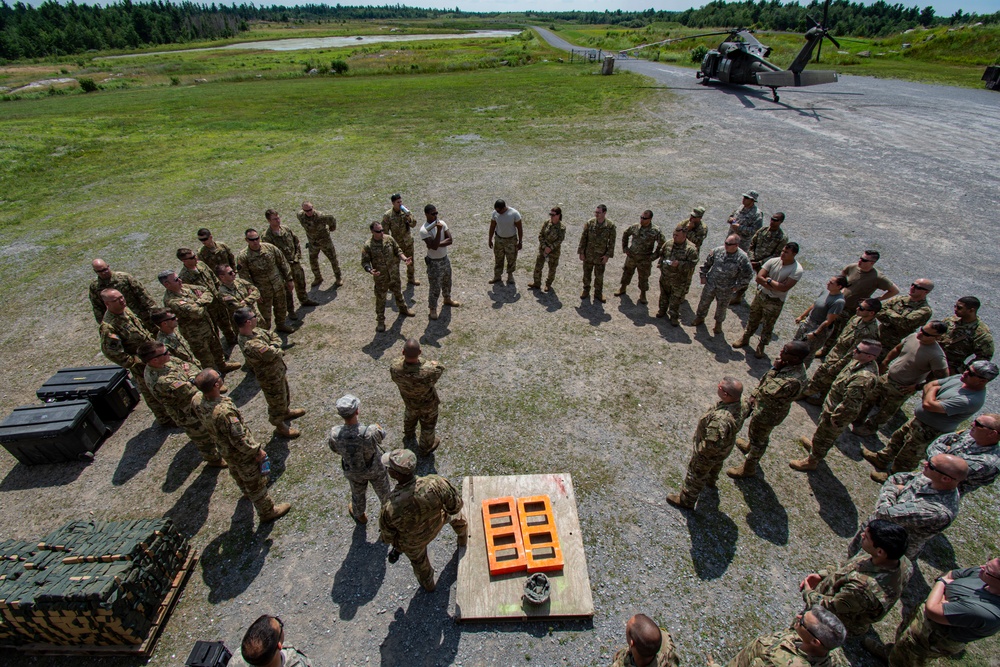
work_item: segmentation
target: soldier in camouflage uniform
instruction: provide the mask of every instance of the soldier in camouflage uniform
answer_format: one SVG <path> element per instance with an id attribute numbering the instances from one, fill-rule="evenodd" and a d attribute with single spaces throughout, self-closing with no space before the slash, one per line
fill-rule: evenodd
<path id="1" fill-rule="evenodd" d="M 236 265 L 236 261 L 235 256 L 231 249 L 224 243 L 215 241 L 211 231 L 206 228 L 200 228 L 197 232 L 197 238 L 202 243 L 202 247 L 198 252 L 198 258 L 208 266 L 217 276 L 217 268 L 224 264 L 232 267 Z"/>
<path id="2" fill-rule="evenodd" d="M 844 366 L 834 382 L 824 404 L 816 430 L 812 438 L 802 437 L 798 440 L 809 452 L 808 458 L 789 461 L 789 465 L 792 469 L 805 472 L 816 470 L 819 464 L 847 426 L 857 419 L 866 399 L 877 383 L 878 367 L 875 361 L 880 351 L 879 342 L 865 339 L 856 346 L 852 355 L 853 361 Z"/>
<path id="3" fill-rule="evenodd" d="M 328 445 L 333 452 L 341 457 L 342 470 L 351 487 L 351 502 L 348 506 L 348 514 L 359 524 L 367 524 L 366 505 L 367 488 L 370 483 L 382 506 L 387 500 L 390 492 L 390 482 L 381 458 L 384 450 L 381 444 L 386 436 L 385 430 L 379 424 L 365 425 L 359 423 L 360 400 L 349 393 L 337 400 L 336 405 L 339 416 L 343 418 L 344 424 L 333 427 L 328 438 Z M 355 508 L 361 509 L 357 514 Z"/>
<path id="4" fill-rule="evenodd" d="M 693 437 L 693 452 L 681 490 L 677 493 L 668 494 L 666 500 L 671 504 L 684 509 L 693 509 L 704 486 L 715 487 L 717 478 L 727 457 L 733 448 L 735 439 L 749 410 L 741 401 L 743 385 L 732 377 L 726 377 L 717 385 L 717 394 L 720 400 L 701 417 Z"/>
<path id="5" fill-rule="evenodd" d="M 654 621 L 644 614 L 636 614 L 626 622 L 626 635 L 627 645 L 621 648 L 613 658 L 612 667 L 679 667 L 679 660 L 675 646 L 669 633 L 665 628 L 658 627 Z"/>
<path id="6" fill-rule="evenodd" d="M 749 259 L 745 252 L 738 248 L 738 236 L 730 235 L 725 241 L 724 245 L 713 249 L 707 256 L 699 271 L 701 283 L 704 287 L 696 309 L 696 316 L 692 323 L 694 327 L 704 323 L 712 302 L 716 303 L 714 334 L 722 333 L 722 326 L 727 314 L 727 310 L 732 294 L 741 287 L 746 286 L 754 275 Z"/>
<path id="7" fill-rule="evenodd" d="M 866 339 L 879 340 L 879 325 L 876 315 L 881 307 L 881 301 L 874 298 L 866 298 L 856 307 L 856 315 L 850 318 L 822 364 L 815 372 L 803 392 L 804 400 L 813 405 L 821 405 L 837 375 L 852 358 L 851 354 L 859 342 Z"/>
<path id="8" fill-rule="evenodd" d="M 232 657 L 227 667 L 246 667 L 250 664 L 268 667 L 312 667 L 310 661 L 306 655 L 285 642 L 284 625 L 279 618 L 263 614 L 250 627 L 243 638 L 240 651 Z"/>
<path id="9" fill-rule="evenodd" d="M 187 363 L 198 365 L 196 358 L 185 340 L 176 333 L 178 326 L 177 316 L 170 311 L 162 308 L 152 310 L 151 318 L 153 322 L 159 329 L 155 340 L 163 344 L 172 357 Z"/>
<path id="10" fill-rule="evenodd" d="M 551 288 L 559 261 L 562 243 L 565 239 L 566 233 L 566 227 L 562 220 L 562 212 L 561 207 L 555 206 L 550 210 L 549 218 L 543 225 L 538 236 L 539 245 L 532 280 L 528 287 L 532 289 L 537 289 L 541 287 L 541 280 L 543 267 L 548 261 L 548 272 L 543 291 L 548 292 Z"/>
<path id="11" fill-rule="evenodd" d="M 266 330 L 271 328 L 273 311 L 276 332 L 291 333 L 295 330 L 286 325 L 287 306 L 286 292 L 294 287 L 292 271 L 282 252 L 272 244 L 261 241 L 261 236 L 257 230 L 250 228 L 244 233 L 248 248 L 242 249 L 237 257 L 236 270 L 241 277 L 256 286 L 261 293 L 257 305 L 261 318 L 261 323 Z"/>
<path id="12" fill-rule="evenodd" d="M 362 250 L 362 268 L 374 277 L 375 310 L 377 319 L 376 332 L 386 331 L 385 320 L 386 291 L 392 291 L 399 313 L 410 318 L 416 315 L 407 305 L 401 290 L 399 271 L 399 260 L 403 261 L 409 266 L 412 262 L 412 257 L 406 256 L 392 237 L 385 238 L 383 228 L 380 222 L 373 222 L 370 226 L 372 236 L 365 244 Z"/>
<path id="13" fill-rule="evenodd" d="M 523 245 L 523 230 L 522 217 L 516 209 L 507 206 L 503 198 L 495 201 L 488 232 L 488 247 L 494 251 L 494 278 L 488 282 L 494 284 L 500 282 L 505 262 L 506 264 L 508 285 L 513 283 L 517 256 Z"/>
<path id="14" fill-rule="evenodd" d="M 452 283 L 452 269 L 448 253 L 454 240 L 446 222 L 440 219 L 436 206 L 431 203 L 424 206 L 425 222 L 420 228 L 419 235 L 426 247 L 425 260 L 429 285 L 428 296 L 429 320 L 437 320 L 439 316 L 437 308 L 439 297 L 443 294 L 443 304 L 452 307 L 460 307 L 461 303 L 451 297 Z"/>
<path id="15" fill-rule="evenodd" d="M 280 250 L 288 263 L 293 278 L 294 288 L 294 296 L 298 297 L 301 306 L 315 306 L 319 304 L 308 296 L 305 283 L 305 274 L 301 265 L 302 255 L 299 240 L 291 230 L 282 226 L 279 214 L 273 209 L 269 209 L 264 213 L 269 226 L 263 237 L 265 242 L 272 244 Z M 289 319 L 298 319 L 295 309 L 292 289 L 286 287 L 286 299 Z"/>
<path id="16" fill-rule="evenodd" d="M 884 302 L 877 317 L 880 322 L 880 333 L 884 356 L 910 334 L 930 320 L 932 316 L 932 310 L 926 298 L 934 286 L 930 280 L 924 279 L 917 279 L 911 285 L 908 295 L 898 295 Z"/>
<path id="17" fill-rule="evenodd" d="M 105 356 L 114 363 L 130 371 L 140 393 L 156 419 L 158 424 L 165 427 L 172 427 L 176 425 L 170 414 L 150 390 L 145 381 L 144 376 L 145 365 L 138 356 L 138 348 L 142 343 L 153 341 L 153 337 L 140 320 L 126 305 L 126 300 L 120 291 L 108 287 L 99 294 L 106 306 L 100 328 L 101 348 Z"/>
<path id="18" fill-rule="evenodd" d="M 197 374 L 194 384 L 201 391 L 192 398 L 192 412 L 209 434 L 228 463 L 231 476 L 246 498 L 251 501 L 262 523 L 273 521 L 285 515 L 292 508 L 289 503 L 275 504 L 268 493 L 268 481 L 261 471 L 260 465 L 267 457 L 267 453 L 256 441 L 244 418 L 232 400 L 221 395 L 222 377 L 211 368 Z"/>
<path id="19" fill-rule="evenodd" d="M 429 456 L 439 445 L 441 440 L 434 435 L 438 418 L 440 401 L 435 386 L 443 373 L 445 368 L 436 361 L 427 361 L 422 358 L 419 342 L 412 337 L 404 343 L 402 356 L 396 359 L 390 366 L 390 376 L 398 388 L 404 403 L 404 445 L 413 448 L 417 446 L 416 427 L 419 421 L 421 431 L 419 441 L 419 454 Z"/>
<path id="20" fill-rule="evenodd" d="M 156 306 L 155 302 L 143 285 L 129 273 L 112 271 L 103 259 L 95 259 L 92 263 L 93 270 L 98 276 L 89 286 L 89 298 L 98 326 L 102 323 L 107 308 L 101 296 L 102 290 L 113 289 L 119 292 L 125 299 L 126 305 L 151 333 L 156 332 L 149 318 L 151 310 Z"/>
<path id="21" fill-rule="evenodd" d="M 978 310 L 981 304 L 978 298 L 971 296 L 958 298 L 954 308 L 954 315 L 944 319 L 949 329 L 939 342 L 945 352 L 949 367 L 949 374 L 959 374 L 967 368 L 966 360 L 973 355 L 972 361 L 990 361 L 994 354 L 994 342 L 989 327 L 978 318 Z"/>
<path id="22" fill-rule="evenodd" d="M 905 556 L 908 540 L 906 529 L 890 521 L 875 518 L 862 533 L 861 547 L 865 553 L 857 555 L 838 567 L 820 570 L 805 577 L 799 586 L 805 604 L 809 606 L 819 605 L 834 613 L 842 622 L 849 635 L 856 636 L 866 635 L 873 624 L 884 618 L 900 598 L 902 591 L 912 572 L 912 564 Z"/>
<path id="23" fill-rule="evenodd" d="M 963 497 L 979 488 L 993 483 L 1000 473 L 1000 414 L 986 413 L 975 418 L 970 429 L 941 435 L 929 445 L 926 452 L 928 459 L 938 454 L 952 454 L 964 460 L 969 468 L 968 477 L 958 486 L 959 495 Z"/>
<path id="24" fill-rule="evenodd" d="M 235 271 L 230 265 L 222 264 L 215 268 L 220 281 L 219 292 L 219 298 L 225 306 L 231 320 L 234 313 L 241 308 L 251 309 L 261 320 L 261 315 L 256 305 L 260 298 L 260 292 L 253 284 L 237 275 Z"/>
<path id="25" fill-rule="evenodd" d="M 846 630 L 835 614 L 820 606 L 815 606 L 796 615 L 792 628 L 766 636 L 759 637 L 743 649 L 728 663 L 727 667 L 849 667 L 850 663 L 840 648 L 846 638 Z"/>
<path id="26" fill-rule="evenodd" d="M 780 211 L 771 216 L 769 226 L 758 230 L 752 237 L 747 251 L 754 271 L 759 272 L 763 264 L 770 259 L 779 257 L 789 238 L 781 226 L 785 219 L 785 214 Z M 745 290 L 733 296 L 731 304 L 738 303 L 742 300 Z"/>
<path id="27" fill-rule="evenodd" d="M 767 259 L 754 277 L 757 289 L 756 294 L 751 304 L 746 327 L 741 338 L 732 344 L 734 348 L 745 347 L 759 326 L 761 331 L 758 345 L 755 350 L 755 358 L 762 358 L 766 347 L 771 341 L 774 327 L 786 301 L 789 290 L 797 284 L 804 270 L 796 259 L 799 249 L 798 243 L 791 242 L 785 244 L 778 257 Z"/>
<path id="28" fill-rule="evenodd" d="M 165 288 L 163 303 L 165 308 L 177 315 L 181 334 L 185 337 L 191 349 L 203 368 L 212 367 L 224 374 L 240 368 L 240 364 L 226 361 L 216 327 L 207 310 L 214 298 L 210 292 L 204 292 L 184 285 L 173 271 L 160 272 L 158 278 Z"/>
<path id="29" fill-rule="evenodd" d="M 174 422 L 185 430 L 187 435 L 196 446 L 200 454 L 210 467 L 223 468 L 227 467 L 212 437 L 192 411 L 192 400 L 197 393 L 193 380 L 200 371 L 199 367 L 172 358 L 163 344 L 149 340 L 139 347 L 139 356 L 146 365 L 144 372 L 144 378 L 152 393 L 163 405 Z"/>
<path id="30" fill-rule="evenodd" d="M 770 433 L 788 416 L 791 404 L 799 394 L 806 381 L 803 361 L 809 353 L 808 345 L 800 341 L 792 341 L 783 347 L 772 367 L 762 377 L 748 402 L 752 411 L 748 428 L 748 439 L 736 439 L 735 445 L 747 456 L 741 466 L 728 469 L 727 475 L 735 479 L 755 476 L 757 466 L 768 446 Z"/>
<path id="31" fill-rule="evenodd" d="M 342 286 L 343 282 L 334 244 L 329 232 L 336 230 L 336 220 L 334 216 L 325 214 L 316 210 L 310 202 L 305 201 L 297 215 L 297 219 L 306 231 L 308 255 L 311 268 L 314 278 L 310 286 L 317 287 L 323 282 L 318 259 L 321 251 L 329 260 L 335 275 L 334 287 Z"/>
<path id="32" fill-rule="evenodd" d="M 679 309 L 689 290 L 694 271 L 698 260 L 698 251 L 695 245 L 688 240 L 686 231 L 679 227 L 673 231 L 672 240 L 664 245 L 661 251 L 658 263 L 660 270 L 660 292 L 658 312 L 655 314 L 657 318 L 668 317 L 673 326 L 679 326 Z"/>
<path id="33" fill-rule="evenodd" d="M 649 277 L 651 272 L 653 259 L 659 256 L 666 241 L 662 231 L 656 226 L 651 223 L 653 215 L 652 210 L 646 210 L 641 214 L 639 223 L 631 226 L 622 234 L 622 250 L 626 257 L 620 287 L 614 296 L 623 296 L 636 270 L 638 271 L 638 283 L 640 291 L 638 303 L 647 304 L 646 292 L 649 288 Z"/>
<path id="34" fill-rule="evenodd" d="M 903 472 L 892 475 L 882 487 L 874 511 L 861 525 L 848 547 L 848 557 L 852 556 L 860 550 L 863 533 L 874 519 L 884 519 L 903 526 L 909 535 L 906 556 L 914 562 L 926 542 L 946 529 L 958 514 L 960 497 L 956 487 L 968 476 L 968 465 L 959 457 L 948 454 L 939 454 L 926 461 L 921 472 Z"/>
<path id="35" fill-rule="evenodd" d="M 394 552 L 407 555 L 420 585 L 429 593 L 435 589 L 434 572 L 427 555 L 427 546 L 438 534 L 445 523 L 449 523 L 456 532 L 459 547 L 466 546 L 468 538 L 467 522 L 462 512 L 463 503 L 460 491 L 444 478 L 436 475 L 415 476 L 416 456 L 411 450 L 399 449 L 382 455 L 382 462 L 391 478 L 397 483 L 382 508 L 379 518 L 380 537 L 383 542 L 391 545 Z"/>
<path id="36" fill-rule="evenodd" d="M 595 210 L 595 217 L 590 219 L 586 224 L 579 243 L 577 253 L 583 264 L 583 290 L 581 294 L 581 299 L 589 298 L 592 274 L 594 283 L 594 300 L 605 304 L 606 299 L 603 295 L 603 279 L 606 266 L 608 262 L 613 256 L 616 239 L 616 229 L 614 223 L 606 218 L 607 207 L 603 204 L 598 204 Z"/>
<path id="37" fill-rule="evenodd" d="M 382 226 L 397 243 L 404 254 L 409 257 L 414 258 L 414 243 L 412 234 L 410 230 L 416 227 L 418 222 L 403 204 L 401 194 L 397 193 L 390 196 L 391 208 L 385 212 L 381 222 Z M 407 265 L 407 282 L 411 285 L 419 286 L 420 282 L 415 279 L 415 265 L 412 263 Z"/>
<path id="38" fill-rule="evenodd" d="M 700 249 L 707 235 L 707 227 L 703 221 L 703 217 L 706 211 L 705 207 L 698 206 L 692 209 L 688 219 L 680 222 L 675 229 L 685 231 L 687 238 L 696 248 L 700 253 Z"/>
<path id="39" fill-rule="evenodd" d="M 730 214 L 727 220 L 730 226 L 729 234 L 739 235 L 739 248 L 748 254 L 750 247 L 750 243 L 753 237 L 763 224 L 763 215 L 757 208 L 758 192 L 751 190 L 742 195 L 742 204 Z"/>
<path id="40" fill-rule="evenodd" d="M 193 250 L 186 248 L 179 248 L 176 255 L 182 262 L 184 266 L 178 274 L 178 278 L 185 284 L 206 293 L 211 293 L 213 298 L 207 307 L 208 313 L 216 327 L 223 335 L 227 344 L 231 347 L 236 344 L 236 332 L 229 313 L 222 301 L 219 294 L 219 288 L 221 284 L 215 272 L 205 263 L 198 259 Z"/>
<path id="41" fill-rule="evenodd" d="M 244 357 L 256 376 L 268 406 L 268 415 L 270 423 L 275 426 L 274 435 L 290 439 L 298 437 L 300 433 L 297 429 L 289 428 L 287 422 L 305 415 L 305 410 L 290 408 L 290 393 L 286 375 L 287 367 L 283 359 L 283 348 L 281 340 L 276 334 L 256 326 L 258 319 L 255 313 L 247 309 L 240 309 L 233 315 L 239 331 L 238 342 Z"/>

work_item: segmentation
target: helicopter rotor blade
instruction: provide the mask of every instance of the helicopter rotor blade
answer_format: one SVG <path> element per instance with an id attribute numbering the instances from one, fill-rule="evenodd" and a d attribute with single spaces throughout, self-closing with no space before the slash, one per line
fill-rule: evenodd
<path id="1" fill-rule="evenodd" d="M 824 36 L 829 39 L 838 49 L 842 48 L 840 44 L 835 38 L 828 34 Z"/>
<path id="2" fill-rule="evenodd" d="M 706 33 L 668 39 L 653 43 L 639 45 L 635 47 L 631 47 L 627 49 L 623 49 L 622 52 L 631 51 L 636 51 L 645 48 L 687 40 L 713 36 L 726 35 L 730 35 L 734 31 L 718 31 L 716 32 Z"/>
<path id="3" fill-rule="evenodd" d="M 825 27 L 827 24 L 828 15 L 828 11 L 830 6 L 830 0 L 826 0 L 826 2 L 824 6 L 824 10 L 822 24 Z"/>
<path id="4" fill-rule="evenodd" d="M 812 26 L 816 27 L 820 26 L 819 22 L 816 21 L 812 16 L 807 14 L 806 18 L 811 22 Z"/>

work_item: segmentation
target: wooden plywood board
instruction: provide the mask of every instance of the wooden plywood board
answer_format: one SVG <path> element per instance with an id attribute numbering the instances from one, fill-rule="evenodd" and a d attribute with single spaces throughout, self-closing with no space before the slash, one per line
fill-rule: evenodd
<path id="1" fill-rule="evenodd" d="M 593 602 L 571 475 L 567 473 L 486 477 L 466 477 L 463 481 L 463 500 L 469 524 L 469 543 L 459 561 L 457 578 L 456 615 L 460 620 L 521 620 L 594 616 Z M 562 572 L 547 573 L 552 588 L 549 602 L 537 607 L 522 602 L 523 587 L 528 573 L 516 573 L 491 577 L 489 572 L 481 505 L 483 500 L 504 496 L 524 497 L 547 494 L 551 501 L 557 530 L 565 562 Z"/>

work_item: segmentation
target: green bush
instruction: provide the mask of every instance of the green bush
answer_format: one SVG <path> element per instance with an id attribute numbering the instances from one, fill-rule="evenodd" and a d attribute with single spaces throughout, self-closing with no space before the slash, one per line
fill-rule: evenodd
<path id="1" fill-rule="evenodd" d="M 89 78 L 80 78 L 78 81 L 80 86 L 84 93 L 94 92 L 94 91 L 98 90 L 98 85 L 93 79 Z"/>
<path id="2" fill-rule="evenodd" d="M 341 74 L 346 73 L 349 69 L 349 65 L 345 60 L 341 59 L 336 59 L 331 61 L 330 65 L 330 69 L 333 73 L 337 74 Z"/>
<path id="3" fill-rule="evenodd" d="M 171 76 L 170 79 L 170 85 L 172 86 L 176 86 L 180 85 L 180 78 L 176 76 Z"/>
<path id="4" fill-rule="evenodd" d="M 703 45 L 699 45 L 690 50 L 691 57 L 691 61 L 695 63 L 700 63 L 708 52 L 708 48 Z"/>

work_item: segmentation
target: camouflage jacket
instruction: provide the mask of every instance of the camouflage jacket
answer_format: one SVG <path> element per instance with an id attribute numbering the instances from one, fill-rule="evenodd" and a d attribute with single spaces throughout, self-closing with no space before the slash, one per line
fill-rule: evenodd
<path id="1" fill-rule="evenodd" d="M 963 372 L 967 367 L 965 360 L 971 355 L 975 355 L 973 361 L 984 360 L 991 360 L 994 354 L 994 341 L 990 330 L 987 325 L 977 318 L 974 322 L 966 324 L 961 322 L 957 316 L 950 316 L 943 321 L 949 326 L 947 332 L 939 339 L 939 343 L 945 352 L 951 373 L 955 374 Z"/>
<path id="2" fill-rule="evenodd" d="M 377 269 L 381 275 L 375 279 L 384 279 L 394 274 L 398 274 L 401 250 L 397 242 L 391 237 L 386 237 L 379 241 L 372 238 L 365 242 L 362 251 L 362 266 L 367 273 Z"/>
<path id="3" fill-rule="evenodd" d="M 622 235 L 622 246 L 623 252 L 635 258 L 642 259 L 650 259 L 659 255 L 666 240 L 660 228 L 653 224 L 643 227 L 639 222 L 628 228 Z"/>
<path id="4" fill-rule="evenodd" d="M 840 647 L 823 657 L 813 657 L 803 652 L 800 647 L 800 639 L 794 629 L 788 629 L 767 636 L 759 637 L 741 651 L 728 663 L 727 667 L 849 667 L 850 663 Z"/>
<path id="5" fill-rule="evenodd" d="M 847 322 L 831 350 L 827 355 L 825 363 L 836 362 L 850 360 L 852 354 L 858 343 L 866 339 L 878 341 L 880 337 L 880 323 L 876 318 L 867 323 L 855 314 Z"/>
<path id="6" fill-rule="evenodd" d="M 912 560 L 921 550 L 926 541 L 946 529 L 954 519 L 959 509 L 959 494 L 957 489 L 938 491 L 931 486 L 931 480 L 919 472 L 907 472 L 891 475 L 880 491 L 874 514 L 868 519 L 885 519 L 902 526 L 907 530 L 909 541 L 906 555 Z"/>
<path id="7" fill-rule="evenodd" d="M 423 477 L 415 477 L 405 483 L 398 484 L 391 492 L 380 513 L 379 524 L 381 540 L 403 552 L 421 549 L 432 541 L 449 518 L 462 510 L 463 504 L 460 491 L 444 478 L 434 474 Z"/>
<path id="8" fill-rule="evenodd" d="M 690 281 L 698 262 L 698 248 L 689 240 L 685 241 L 684 245 L 678 245 L 671 239 L 664 244 L 660 253 L 659 267 L 662 274 L 668 276 L 683 278 Z M 671 265 L 672 260 L 679 263 L 675 266 Z"/>
<path id="9" fill-rule="evenodd" d="M 754 203 L 748 210 L 741 206 L 730 214 L 732 220 L 731 225 L 736 225 L 737 229 L 735 233 L 740 236 L 739 247 L 746 252 L 748 252 L 753 235 L 763 226 L 763 215 Z"/>
<path id="10" fill-rule="evenodd" d="M 180 426 L 188 426 L 200 423 L 191 410 L 191 402 L 195 395 L 200 393 L 191 382 L 200 370 L 196 367 L 171 357 L 161 369 L 146 365 L 144 372 L 144 379 L 152 394 L 161 402 L 172 419 Z"/>
<path id="11" fill-rule="evenodd" d="M 771 368 L 762 377 L 757 387 L 752 394 L 755 415 L 766 414 L 770 416 L 787 416 L 791 404 L 807 384 L 807 380 L 804 365 L 800 363 L 795 365 L 786 365 L 779 369 Z"/>
<path id="12" fill-rule="evenodd" d="M 281 250 L 268 242 L 261 242 L 259 251 L 251 251 L 248 247 L 241 250 L 237 257 L 237 270 L 240 276 L 260 289 L 277 290 L 284 290 L 285 284 L 293 279 L 290 267 Z"/>
<path id="13" fill-rule="evenodd" d="M 553 224 L 550 220 L 546 220 L 543 224 L 538 236 L 539 244 L 539 250 L 543 252 L 546 247 L 551 249 L 549 256 L 555 258 L 559 258 L 562 243 L 565 239 L 566 233 L 566 226 L 561 221 Z"/>
<path id="14" fill-rule="evenodd" d="M 877 363 L 874 361 L 864 364 L 852 360 L 839 372 L 832 385 L 823 408 L 824 413 L 829 411 L 829 416 L 834 426 L 845 428 L 849 422 L 854 420 L 876 386 L 879 374 Z"/>
<path id="15" fill-rule="evenodd" d="M 263 235 L 264 241 L 271 244 L 280 250 L 289 264 L 297 264 L 301 262 L 302 254 L 299 240 L 293 232 L 284 226 L 280 226 L 277 232 L 269 227 Z"/>
<path id="16" fill-rule="evenodd" d="M 726 452 L 730 451 L 735 443 L 735 439 L 747 415 L 747 406 L 741 402 L 726 403 L 719 401 L 700 418 L 693 437 L 695 455 Z"/>
<path id="17" fill-rule="evenodd" d="M 246 307 L 256 311 L 256 304 L 260 298 L 260 291 L 251 283 L 239 277 L 236 277 L 232 286 L 221 283 L 219 289 L 219 298 L 231 314 L 240 308 Z"/>
<path id="18" fill-rule="evenodd" d="M 304 229 L 306 233 L 307 239 L 310 243 L 319 243 L 325 241 L 331 241 L 329 231 L 336 231 L 336 218 L 332 215 L 326 215 L 317 210 L 313 209 L 314 216 L 307 216 L 304 211 L 300 210 L 297 213 L 297 219 Z"/>
<path id="19" fill-rule="evenodd" d="M 873 564 L 869 554 L 862 552 L 837 568 L 817 571 L 822 579 L 813 589 L 802 591 L 803 601 L 809 606 L 819 605 L 834 613 L 843 623 L 849 634 L 856 636 L 865 635 L 872 624 L 881 620 L 891 609 L 899 599 L 904 585 L 909 579 L 912 569 L 910 562 L 904 555 L 896 567 L 880 567 Z"/>
<path id="20" fill-rule="evenodd" d="M 391 378 L 398 388 L 405 405 L 416 408 L 440 403 L 435 387 L 436 383 L 446 369 L 436 361 L 427 361 L 420 357 L 418 363 L 414 364 L 406 363 L 405 358 L 401 356 L 390 365 L 390 374 Z"/>
<path id="21" fill-rule="evenodd" d="M 129 273 L 113 271 L 107 280 L 99 277 L 90 284 L 89 291 L 89 298 L 96 321 L 100 325 L 107 309 L 99 293 L 106 289 L 114 289 L 118 291 L 124 296 L 127 307 L 143 321 L 148 321 L 150 310 L 156 307 L 155 302 L 143 285 Z"/>
<path id="22" fill-rule="evenodd" d="M 169 335 L 161 331 L 157 335 L 156 340 L 164 345 L 171 355 L 171 356 L 193 365 L 197 366 L 198 363 L 191 350 L 187 342 L 175 332 Z"/>
<path id="23" fill-rule="evenodd" d="M 253 329 L 252 334 L 248 336 L 241 333 L 238 337 L 238 344 L 246 361 L 252 368 L 259 381 L 277 380 L 284 377 L 287 367 L 283 359 L 283 351 L 281 347 L 281 338 L 276 334 L 258 327 Z"/>
<path id="24" fill-rule="evenodd" d="M 740 287 L 747 285 L 753 277 L 754 273 L 747 254 L 741 250 L 731 253 L 727 253 L 724 246 L 720 246 L 710 251 L 700 269 L 700 276 L 706 279 L 706 285 L 719 290 Z"/>
<path id="25" fill-rule="evenodd" d="M 361 424 L 344 424 L 333 427 L 328 438 L 328 445 L 330 449 L 341 457 L 341 464 L 345 473 L 359 473 L 364 472 L 373 467 L 382 468 L 381 455 L 384 451 L 381 444 L 387 434 L 380 425 L 376 424 L 366 426 Z"/>
<path id="26" fill-rule="evenodd" d="M 902 294 L 893 297 L 883 303 L 881 309 L 876 316 L 881 325 L 880 334 L 880 340 L 884 351 L 890 350 L 906 336 L 925 324 L 932 318 L 932 310 L 926 299 L 921 301 L 912 301 L 908 295 Z"/>
<path id="27" fill-rule="evenodd" d="M 200 296 L 196 294 L 194 289 L 184 284 L 178 294 L 166 289 L 163 299 L 163 306 L 177 316 L 179 325 L 183 333 L 185 328 L 192 325 L 196 326 L 208 320 L 208 315 L 206 309 L 212 302 L 214 298 L 210 291 L 203 291 Z"/>
<path id="28" fill-rule="evenodd" d="M 597 263 L 605 256 L 613 258 L 616 238 L 616 229 L 614 224 L 611 220 L 606 218 L 604 223 L 599 224 L 595 218 L 591 218 L 585 225 L 577 251 L 577 255 L 583 255 L 586 262 Z"/>
<path id="29" fill-rule="evenodd" d="M 179 279 L 187 285 L 193 286 L 197 289 L 201 289 L 206 292 L 210 292 L 213 296 L 217 295 L 220 282 L 216 274 L 209 267 L 205 262 L 197 261 L 196 269 L 192 270 L 184 266 L 177 274 Z"/>
<path id="30" fill-rule="evenodd" d="M 679 667 L 680 663 L 676 648 L 674 644 L 671 636 L 667 630 L 661 627 L 661 646 L 653 660 L 647 667 Z M 612 667 L 635 667 L 635 663 L 633 657 L 630 652 L 628 646 L 624 646 L 613 656 Z"/>
<path id="31" fill-rule="evenodd" d="M 753 236 L 750 242 L 748 255 L 753 263 L 761 264 L 771 258 L 779 256 L 783 248 L 788 242 L 788 237 L 784 230 L 780 227 L 775 231 L 771 231 L 770 227 L 762 227 Z"/>
<path id="32" fill-rule="evenodd" d="M 136 354 L 139 346 L 145 342 L 154 340 L 152 335 L 134 313 L 126 307 L 125 311 L 118 316 L 108 310 L 103 316 L 103 320 L 100 327 L 101 349 L 105 356 L 114 363 L 126 369 L 134 369 L 138 373 L 142 372 L 143 364 Z"/>
<path id="33" fill-rule="evenodd" d="M 398 242 L 407 237 L 411 237 L 410 229 L 415 228 L 418 223 L 410 211 L 404 213 L 402 210 L 397 213 L 392 207 L 384 213 L 381 224 L 386 231 Z"/>
<path id="34" fill-rule="evenodd" d="M 213 400 L 206 399 L 199 391 L 191 400 L 191 412 L 206 429 L 222 455 L 232 467 L 254 468 L 258 465 L 257 458 L 261 447 L 255 440 L 241 413 L 231 399 L 221 396 Z"/>
<path id="35" fill-rule="evenodd" d="M 217 241 L 214 248 L 203 245 L 198 254 L 198 258 L 207 265 L 213 273 L 218 265 L 227 265 L 235 270 L 236 266 L 236 259 L 234 254 L 230 248 L 225 244 Z"/>
<path id="36" fill-rule="evenodd" d="M 708 233 L 707 227 L 701 218 L 699 219 L 693 228 L 689 228 L 690 218 L 680 222 L 675 228 L 677 231 L 683 229 L 687 235 L 687 240 L 693 244 L 699 251 Z"/>
<path id="37" fill-rule="evenodd" d="M 1000 473 L 1000 445 L 982 446 L 976 443 L 968 431 L 964 430 L 940 436 L 929 445 L 926 452 L 927 460 L 938 454 L 948 453 L 959 457 L 968 463 L 969 470 L 967 478 L 959 485 L 958 490 L 961 496 L 971 492 L 981 487 L 992 483 Z"/>

